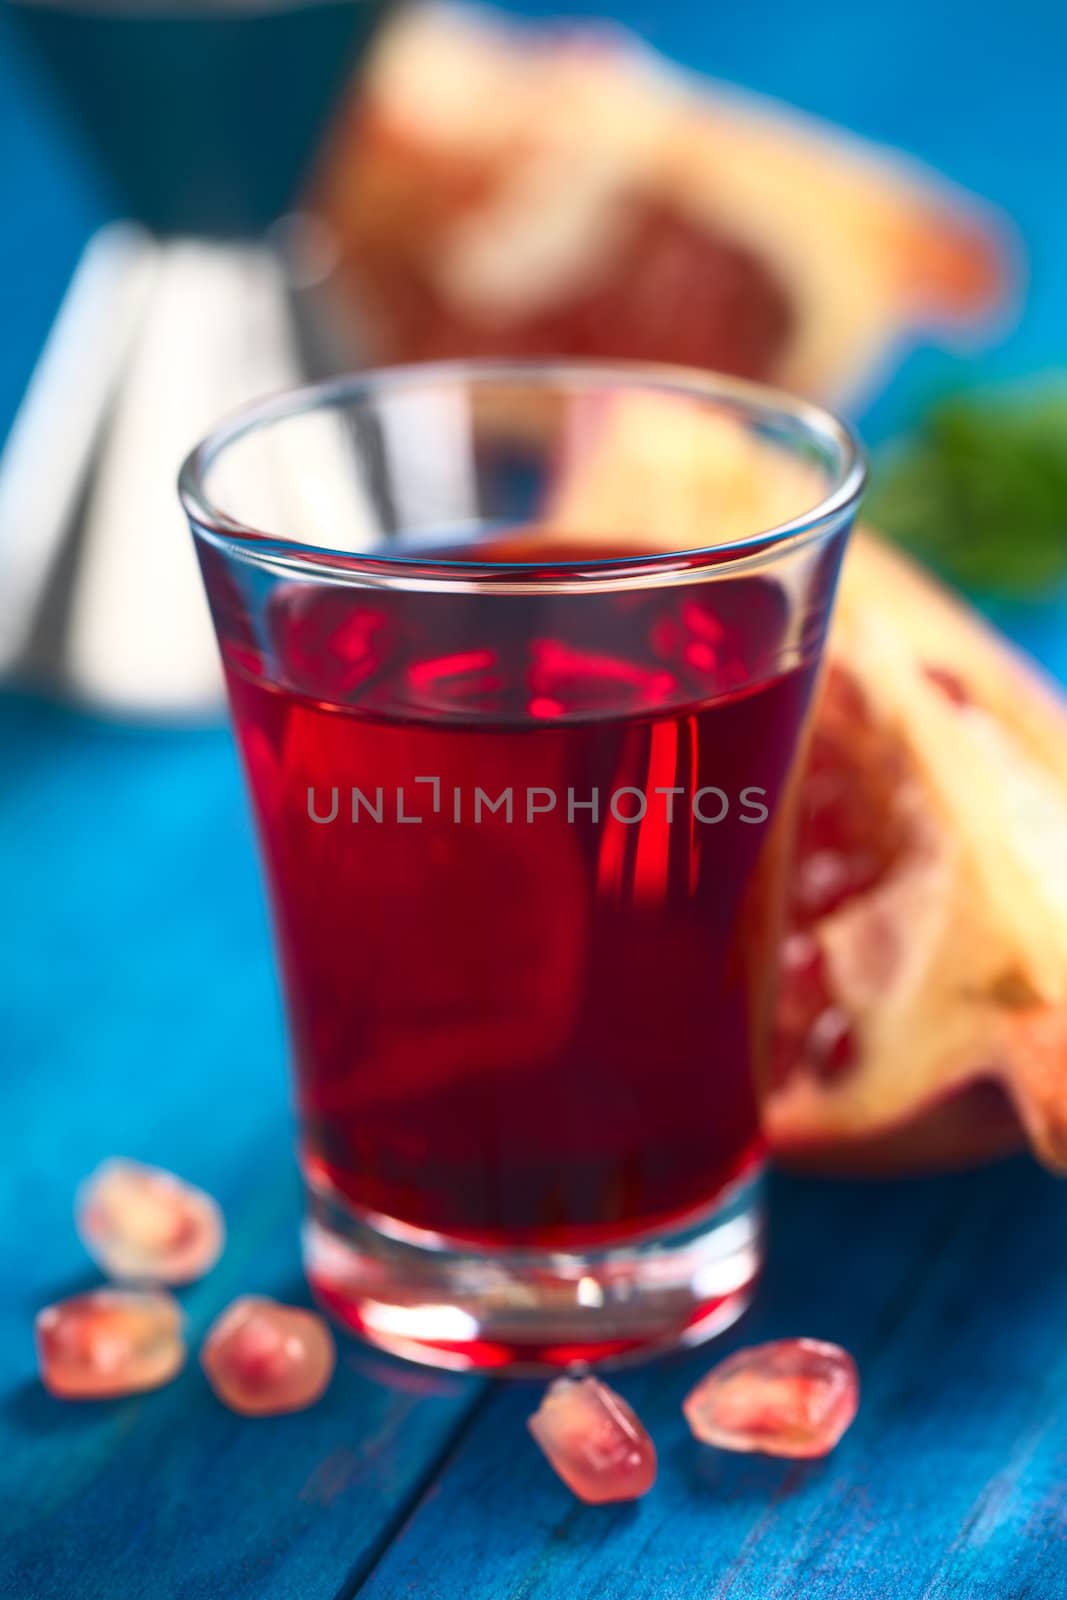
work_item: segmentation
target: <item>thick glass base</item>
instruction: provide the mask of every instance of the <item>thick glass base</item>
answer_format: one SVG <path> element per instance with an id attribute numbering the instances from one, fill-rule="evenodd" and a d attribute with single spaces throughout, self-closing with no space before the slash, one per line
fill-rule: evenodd
<path id="1" fill-rule="evenodd" d="M 762 1260 L 759 1178 L 748 1176 L 721 1196 L 714 1206 L 672 1227 L 614 1246 L 581 1253 L 481 1249 L 358 1214 L 332 1196 L 310 1188 L 304 1236 L 305 1268 L 315 1296 L 342 1324 L 394 1354 L 439 1367 L 530 1373 L 581 1365 L 636 1361 L 675 1347 L 700 1343 L 730 1326 L 747 1306 Z"/>

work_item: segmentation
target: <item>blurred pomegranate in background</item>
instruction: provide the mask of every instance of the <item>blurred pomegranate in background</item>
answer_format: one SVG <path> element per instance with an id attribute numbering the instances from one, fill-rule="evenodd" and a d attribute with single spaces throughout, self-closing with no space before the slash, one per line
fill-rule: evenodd
<path id="1" fill-rule="evenodd" d="M 361 323 L 365 352 L 375 362 L 481 355 L 559 355 L 675 361 L 780 383 L 801 392 L 836 400 L 855 393 L 883 363 L 893 343 L 913 333 L 981 319 L 1003 302 L 1006 284 L 1004 222 L 933 175 L 775 104 L 688 77 L 659 60 L 623 31 L 601 25 L 529 26 L 473 10 L 432 5 L 412 10 L 388 30 L 329 142 L 314 200 L 338 239 L 343 279 Z"/>

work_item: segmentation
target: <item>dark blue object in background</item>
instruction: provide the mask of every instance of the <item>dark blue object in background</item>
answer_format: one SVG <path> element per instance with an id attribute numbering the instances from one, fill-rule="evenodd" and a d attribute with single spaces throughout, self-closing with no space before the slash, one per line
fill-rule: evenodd
<path id="1" fill-rule="evenodd" d="M 334 105 L 386 5 L 386 0 L 293 0 L 257 5 L 114 0 L 13 0 L 9 13 L 52 74 L 79 129 L 113 185 L 119 210 L 159 232 L 246 236 L 261 231 L 291 204 Z"/>

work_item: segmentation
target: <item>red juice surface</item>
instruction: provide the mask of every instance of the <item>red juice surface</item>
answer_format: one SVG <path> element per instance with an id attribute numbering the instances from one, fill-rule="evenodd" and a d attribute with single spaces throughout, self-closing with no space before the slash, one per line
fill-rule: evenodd
<path id="1" fill-rule="evenodd" d="M 704 1208 L 761 1154 L 753 1073 L 762 1060 L 777 936 L 782 802 L 815 667 L 784 648 L 788 610 L 781 588 L 763 577 L 722 582 L 581 595 L 421 594 L 283 584 L 254 633 L 214 597 L 235 720 L 255 802 L 289 1004 L 307 1175 L 356 1211 L 483 1245 L 573 1247 L 622 1240 Z M 479 548 L 478 559 L 528 558 L 528 542 Z"/>

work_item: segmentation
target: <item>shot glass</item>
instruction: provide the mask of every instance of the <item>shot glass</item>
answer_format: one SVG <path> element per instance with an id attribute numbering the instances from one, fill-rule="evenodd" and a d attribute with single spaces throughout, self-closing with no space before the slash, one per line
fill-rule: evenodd
<path id="1" fill-rule="evenodd" d="M 841 556 L 863 483 L 862 458 L 848 429 L 820 408 L 741 381 L 656 366 L 475 362 L 365 373 L 268 400 L 224 424 L 186 462 L 180 480 L 217 632 L 267 879 L 288 1013 L 306 1194 L 305 1265 L 314 1292 L 342 1323 L 398 1354 L 439 1365 L 521 1370 L 634 1357 L 707 1337 L 730 1323 L 748 1301 L 761 1261 L 759 1088 L 768 1051 L 794 773 L 810 709 Z"/>

